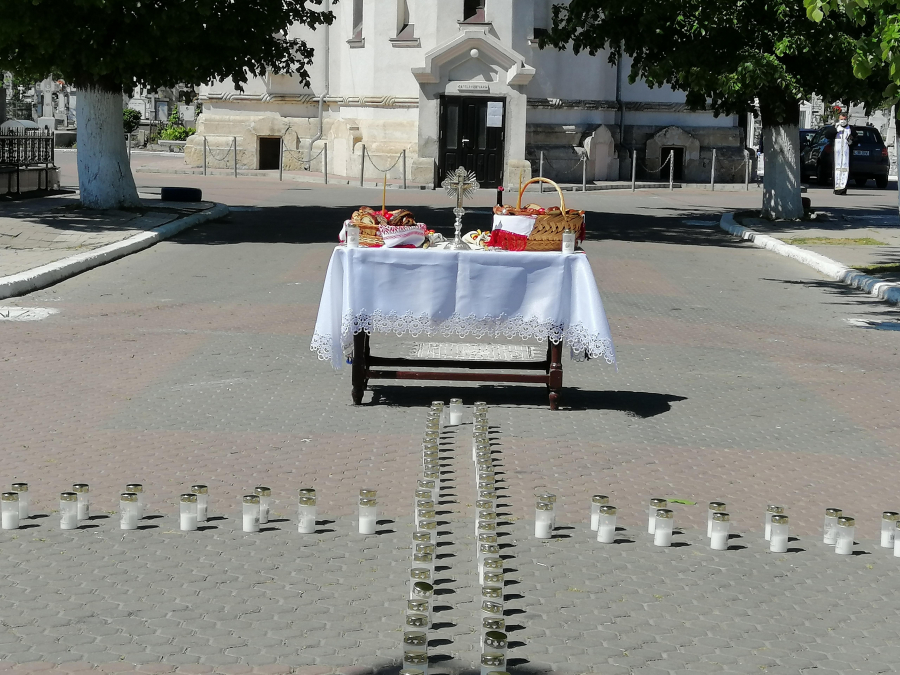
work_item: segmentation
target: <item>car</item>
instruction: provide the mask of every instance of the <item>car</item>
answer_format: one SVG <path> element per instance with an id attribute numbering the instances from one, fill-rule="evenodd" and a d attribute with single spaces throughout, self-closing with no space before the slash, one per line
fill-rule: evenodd
<path id="1" fill-rule="evenodd" d="M 879 131 L 874 126 L 855 126 L 850 127 L 856 134 L 856 139 L 850 147 L 850 177 L 858 187 L 864 187 L 869 179 L 874 179 L 877 187 L 883 189 L 887 187 L 890 164 L 888 151 Z M 804 182 L 814 175 L 820 185 L 826 185 L 833 180 L 833 143 L 829 136 L 834 134 L 834 126 L 830 125 L 818 129 L 801 150 L 801 177 Z"/>

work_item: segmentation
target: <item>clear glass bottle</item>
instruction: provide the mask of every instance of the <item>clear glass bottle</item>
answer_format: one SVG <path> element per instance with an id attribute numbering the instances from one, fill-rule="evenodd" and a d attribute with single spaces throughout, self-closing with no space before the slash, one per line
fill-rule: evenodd
<path id="1" fill-rule="evenodd" d="M 767 507 L 765 521 L 765 531 L 764 535 L 766 540 L 770 540 L 771 534 L 771 529 L 772 517 L 775 515 L 784 515 L 784 507 L 776 505 L 768 505 Z"/>
<path id="2" fill-rule="evenodd" d="M 593 531 L 597 531 L 599 524 L 600 506 L 609 504 L 609 496 L 596 494 L 592 496 L 591 500 L 590 523 L 590 529 Z"/>
<path id="3" fill-rule="evenodd" d="M 120 493 L 120 530 L 136 530 L 138 525 L 138 494 L 130 492 Z"/>
<path id="4" fill-rule="evenodd" d="M 144 512 L 145 506 L 145 496 L 142 484 L 133 483 L 125 486 L 125 492 L 129 492 L 137 494 L 138 498 L 137 516 L 139 520 L 143 519 L 145 514 Z"/>
<path id="5" fill-rule="evenodd" d="M 208 513 L 209 493 L 207 485 L 197 484 L 191 486 L 191 493 L 197 495 L 197 517 L 198 523 L 205 523 L 208 519 Z"/>
<path id="6" fill-rule="evenodd" d="M 365 498 L 361 497 L 359 500 L 359 534 L 368 535 L 372 535 L 376 533 L 377 515 L 377 502 L 375 498 Z"/>
<path id="7" fill-rule="evenodd" d="M 254 493 L 259 496 L 260 500 L 259 502 L 260 506 L 259 520 L 260 524 L 264 524 L 268 523 L 270 515 L 271 497 L 271 488 L 263 486 L 258 486 L 254 489 Z"/>
<path id="8" fill-rule="evenodd" d="M 243 496 L 242 501 L 243 512 L 242 513 L 242 525 L 243 532 L 250 533 L 259 532 L 260 528 L 260 499 L 259 495 L 254 494 Z"/>
<path id="9" fill-rule="evenodd" d="M 298 533 L 305 534 L 310 534 L 315 533 L 316 529 L 317 507 L 317 498 L 314 494 L 310 496 L 301 496 L 298 500 Z"/>
<path id="10" fill-rule="evenodd" d="M 656 521 L 656 510 L 667 508 L 668 504 L 666 499 L 656 498 L 652 498 L 649 503 L 648 516 L 649 514 L 648 527 L 648 533 L 653 534 L 655 533 Z"/>
<path id="11" fill-rule="evenodd" d="M 823 530 L 823 543 L 833 546 L 836 545 L 837 537 L 837 519 L 842 516 L 842 510 L 837 508 L 826 508 Z"/>
<path id="12" fill-rule="evenodd" d="M 553 521 L 553 505 L 545 502 L 537 502 L 535 513 L 535 537 L 541 539 L 548 539 L 552 537 Z"/>
<path id="13" fill-rule="evenodd" d="M 727 508 L 726 503 L 718 501 L 714 501 L 708 503 L 707 522 L 707 537 L 711 537 L 713 528 L 713 514 L 717 512 L 726 512 Z"/>
<path id="14" fill-rule="evenodd" d="M 20 520 L 30 518 L 30 496 L 27 483 L 21 482 L 17 482 L 11 484 L 11 491 L 19 493 L 18 507 L 19 509 L 19 516 Z"/>
<path id="15" fill-rule="evenodd" d="M 18 529 L 20 524 L 19 509 L 19 492 L 3 492 L 0 496 L 0 529 L 9 530 Z"/>
<path id="16" fill-rule="evenodd" d="M 730 531 L 730 514 L 723 512 L 714 512 L 713 517 L 710 539 L 710 546 L 712 550 L 718 550 L 722 551 L 727 550 Z"/>
<path id="17" fill-rule="evenodd" d="M 78 529 L 78 515 L 77 494 L 73 492 L 62 492 L 60 495 L 60 527 L 64 530 Z"/>
<path id="18" fill-rule="evenodd" d="M 770 552 L 777 553 L 786 553 L 789 536 L 789 517 L 783 514 L 772 513 L 770 520 L 770 534 L 769 538 L 770 544 Z"/>
<path id="19" fill-rule="evenodd" d="M 181 494 L 180 501 L 180 531 L 195 531 L 198 527 L 198 498 L 196 494 L 191 493 Z"/>
<path id="20" fill-rule="evenodd" d="M 894 537 L 896 530 L 896 524 L 900 516 L 897 512 L 883 511 L 881 526 L 881 547 L 888 548 L 893 548 L 894 542 Z"/>
<path id="21" fill-rule="evenodd" d="M 837 529 L 838 531 L 835 552 L 842 555 L 852 555 L 855 535 L 855 519 L 851 517 L 841 516 L 838 520 Z"/>
<path id="22" fill-rule="evenodd" d="M 72 485 L 72 491 L 77 494 L 78 518 L 80 520 L 90 520 L 90 496 L 89 485 L 84 483 L 77 483 Z"/>
<path id="23" fill-rule="evenodd" d="M 674 512 L 669 509 L 662 508 L 656 510 L 656 523 L 654 531 L 654 546 L 667 547 L 671 546 L 674 527 Z"/>
<path id="24" fill-rule="evenodd" d="M 597 540 L 600 543 L 614 543 L 616 533 L 617 507 L 610 505 L 604 505 L 600 507 Z"/>

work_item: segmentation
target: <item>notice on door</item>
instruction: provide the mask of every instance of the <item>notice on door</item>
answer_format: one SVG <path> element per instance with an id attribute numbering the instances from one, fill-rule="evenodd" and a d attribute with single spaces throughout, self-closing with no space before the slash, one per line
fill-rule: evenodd
<path id="1" fill-rule="evenodd" d="M 487 127 L 502 127 L 503 115 L 503 102 L 487 102 Z"/>

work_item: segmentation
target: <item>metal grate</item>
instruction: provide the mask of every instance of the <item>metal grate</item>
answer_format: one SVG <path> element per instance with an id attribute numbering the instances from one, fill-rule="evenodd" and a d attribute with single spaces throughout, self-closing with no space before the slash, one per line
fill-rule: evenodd
<path id="1" fill-rule="evenodd" d="M 0 132 L 0 166 L 26 167 L 41 164 L 49 165 L 54 163 L 54 138 L 52 133 L 40 133 L 36 130 L 28 130 L 13 129 Z"/>

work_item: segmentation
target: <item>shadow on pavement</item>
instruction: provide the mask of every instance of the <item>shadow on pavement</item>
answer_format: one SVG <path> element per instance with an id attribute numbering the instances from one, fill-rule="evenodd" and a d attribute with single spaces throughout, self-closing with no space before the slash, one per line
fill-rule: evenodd
<path id="1" fill-rule="evenodd" d="M 650 418 L 671 411 L 671 403 L 686 400 L 684 396 L 647 392 L 623 391 L 592 391 L 564 387 L 561 397 L 561 410 L 581 411 L 586 410 L 602 410 L 619 411 L 638 418 Z M 485 402 L 489 405 L 532 406 L 543 408 L 549 406 L 545 387 L 525 386 L 482 385 L 454 388 L 454 396 L 461 398 L 468 405 L 477 400 Z M 446 387 L 383 385 L 372 385 L 372 400 L 367 405 L 385 405 L 399 407 L 427 407 L 428 402 L 446 397 Z"/>
<path id="2" fill-rule="evenodd" d="M 281 206 L 277 207 L 253 207 L 235 210 L 224 220 L 195 227 L 170 240 L 174 243 L 220 245 L 244 243 L 336 244 L 342 223 L 352 215 L 353 207 Z M 667 243 L 683 245 L 738 247 L 749 245 L 720 230 L 716 225 L 720 212 L 703 212 L 692 215 L 673 209 L 654 209 L 654 214 L 616 214 L 588 211 L 586 215 L 587 239 L 591 241 L 608 240 Z M 454 218 L 451 208 L 416 206 L 413 211 L 418 220 L 448 238 L 452 238 Z M 490 210 L 484 207 L 467 210 L 463 231 L 490 228 L 492 216 Z M 687 223 L 693 218 L 709 221 L 709 225 L 691 225 Z"/>

